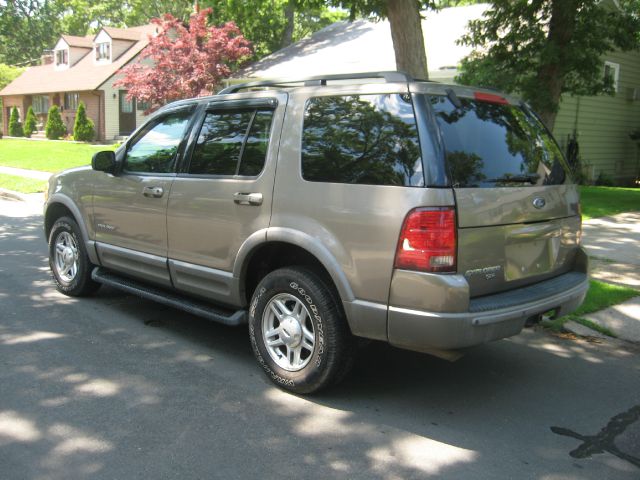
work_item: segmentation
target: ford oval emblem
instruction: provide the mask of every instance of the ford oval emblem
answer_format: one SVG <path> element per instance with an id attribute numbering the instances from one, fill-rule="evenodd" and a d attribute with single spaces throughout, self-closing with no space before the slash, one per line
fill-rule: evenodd
<path id="1" fill-rule="evenodd" d="M 534 207 L 538 209 L 542 209 L 546 204 L 546 202 L 544 198 L 540 197 L 536 197 L 532 202 Z"/>

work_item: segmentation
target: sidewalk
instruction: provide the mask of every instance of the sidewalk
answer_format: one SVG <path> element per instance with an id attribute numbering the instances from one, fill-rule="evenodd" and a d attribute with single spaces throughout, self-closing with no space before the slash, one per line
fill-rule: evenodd
<path id="1" fill-rule="evenodd" d="M 593 219 L 583 222 L 583 245 L 590 257 L 590 274 L 592 278 L 606 282 L 633 288 L 640 289 L 640 212 L 629 212 L 612 216 Z M 586 319 L 609 329 L 621 339 L 633 342 L 640 343 L 640 291 L 639 296 L 615 306 L 585 316 Z M 584 331 L 576 332 L 575 333 L 585 335 Z"/>
<path id="2" fill-rule="evenodd" d="M 33 170 L 24 169 L 11 167 L 0 166 L 0 174 L 4 174 L 25 177 L 40 180 L 47 181 L 53 173 Z"/>

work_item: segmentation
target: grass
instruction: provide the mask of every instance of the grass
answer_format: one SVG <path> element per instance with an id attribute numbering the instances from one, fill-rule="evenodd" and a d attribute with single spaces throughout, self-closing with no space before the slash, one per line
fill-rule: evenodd
<path id="1" fill-rule="evenodd" d="M 631 288 L 618 286 L 595 280 L 591 280 L 589 289 L 584 302 L 578 309 L 571 314 L 548 321 L 544 321 L 542 325 L 556 332 L 562 331 L 563 325 L 570 320 L 574 321 L 609 336 L 615 337 L 615 334 L 608 329 L 583 318 L 583 315 L 589 314 L 623 302 L 633 297 L 640 295 L 640 291 Z"/>
<path id="2" fill-rule="evenodd" d="M 587 220 L 591 218 L 613 215 L 619 213 L 633 211 L 640 211 L 640 188 L 601 187 L 585 186 L 580 186 L 581 201 L 583 220 Z"/>
<path id="3" fill-rule="evenodd" d="M 35 193 L 44 192 L 47 187 L 47 181 L 38 180 L 24 177 L 10 175 L 0 174 L 0 188 L 2 188 L 23 193 Z"/>
<path id="4" fill-rule="evenodd" d="M 114 148 L 114 146 L 95 145 L 58 141 L 10 139 L 0 139 L 0 166 L 20 168 L 50 172 L 56 172 L 66 169 L 90 164 L 92 156 L 95 152 Z"/>

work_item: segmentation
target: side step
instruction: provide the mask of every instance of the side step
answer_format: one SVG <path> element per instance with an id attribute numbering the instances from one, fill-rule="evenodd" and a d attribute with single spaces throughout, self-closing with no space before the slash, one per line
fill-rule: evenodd
<path id="1" fill-rule="evenodd" d="M 92 272 L 91 276 L 94 281 L 122 290 L 128 293 L 166 305 L 210 320 L 230 326 L 235 326 L 242 325 L 247 323 L 246 310 L 239 310 L 235 311 L 213 306 L 205 302 L 183 297 L 176 293 L 164 290 L 124 277 L 118 275 L 97 266 Z"/>

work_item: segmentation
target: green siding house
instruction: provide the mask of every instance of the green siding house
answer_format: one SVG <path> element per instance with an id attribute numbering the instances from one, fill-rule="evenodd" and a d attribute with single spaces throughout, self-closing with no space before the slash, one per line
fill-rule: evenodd
<path id="1" fill-rule="evenodd" d="M 555 138 L 565 147 L 569 137 L 575 133 L 578 141 L 583 171 L 588 180 L 595 181 L 599 177 L 609 179 L 620 185 L 630 186 L 640 177 L 640 140 L 634 141 L 628 136 L 632 131 L 640 129 L 640 52 L 629 52 L 625 53 L 610 53 L 603 58 L 603 71 L 612 76 L 616 92 L 613 96 L 606 95 L 596 96 L 563 96 L 554 131 Z"/>

